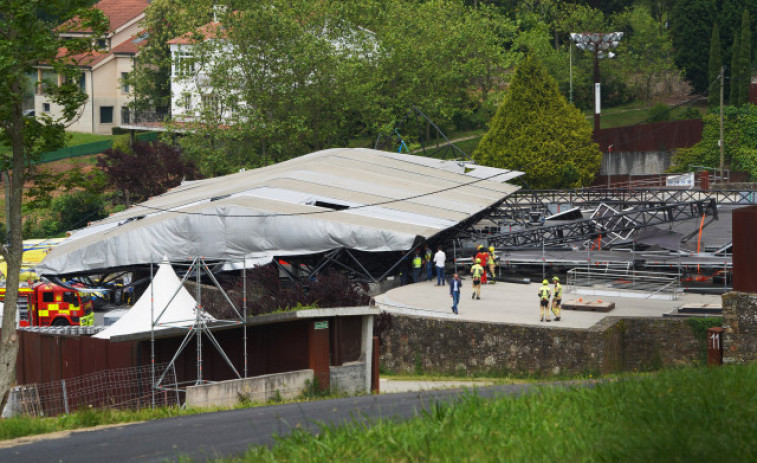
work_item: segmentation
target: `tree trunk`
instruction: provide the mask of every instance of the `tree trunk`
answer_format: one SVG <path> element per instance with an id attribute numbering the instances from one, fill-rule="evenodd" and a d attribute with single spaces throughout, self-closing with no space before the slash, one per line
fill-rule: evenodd
<path id="1" fill-rule="evenodd" d="M 7 244 L 3 246 L 2 253 L 7 263 L 6 290 L 3 313 L 2 330 L 0 337 L 0 411 L 4 408 L 11 387 L 15 381 L 16 363 L 19 346 L 19 341 L 16 329 L 16 318 L 19 282 L 23 251 L 22 234 L 22 215 L 21 210 L 23 189 L 25 176 L 24 155 L 24 122 L 20 97 L 13 108 L 12 117 L 13 121 L 7 129 L 11 141 L 12 151 L 12 173 L 5 176 L 10 180 L 9 195 L 6 199 Z M 11 87 L 12 93 L 17 95 L 21 93 L 21 83 L 15 82 Z"/>

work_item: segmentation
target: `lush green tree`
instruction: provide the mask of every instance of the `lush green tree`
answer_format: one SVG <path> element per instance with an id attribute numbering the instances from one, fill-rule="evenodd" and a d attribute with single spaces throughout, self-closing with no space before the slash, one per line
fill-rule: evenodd
<path id="1" fill-rule="evenodd" d="M 738 32 L 734 35 L 734 39 L 732 49 L 730 81 L 731 81 L 730 88 L 730 94 L 729 101 L 731 105 L 738 106 L 739 104 L 739 87 L 738 83 L 742 80 L 740 79 L 741 69 L 739 57 L 740 57 L 740 46 L 739 35 Z"/>
<path id="2" fill-rule="evenodd" d="M 671 88 L 676 88 L 683 78 L 673 62 L 673 50 L 670 35 L 666 28 L 660 29 L 646 6 L 638 6 L 615 15 L 613 19 L 613 29 L 625 32 L 618 48 L 615 67 L 628 90 L 628 99 L 641 100 L 648 104 L 662 95 L 671 94 Z"/>
<path id="3" fill-rule="evenodd" d="M 480 164 L 526 172 L 526 183 L 533 188 L 565 188 L 589 185 L 600 166 L 601 154 L 592 139 L 592 127 L 577 108 L 569 104 L 559 92 L 555 81 L 548 74 L 538 59 L 528 56 L 516 69 L 504 100 L 490 124 L 489 130 L 481 141 L 473 157 Z"/>
<path id="4" fill-rule="evenodd" d="M 171 60 L 169 41 L 195 30 L 212 19 L 211 5 L 216 3 L 212 0 L 152 0 L 145 10 L 145 17 L 142 24 L 144 31 L 138 45 L 140 50 L 135 59 L 134 69 L 127 78 L 128 83 L 135 89 L 135 99 L 134 104 L 136 108 L 153 110 L 167 114 L 170 108 L 171 88 L 170 90 Z"/>
<path id="5" fill-rule="evenodd" d="M 724 107 L 724 159 L 726 168 L 749 173 L 752 180 L 757 179 L 757 106 L 751 105 L 745 105 L 740 107 L 730 106 Z M 703 117 L 704 128 L 701 141 L 691 148 L 679 150 L 674 158 L 670 171 L 675 172 L 684 172 L 691 171 L 694 166 L 707 166 L 717 169 L 720 163 L 720 150 L 718 142 L 720 138 L 719 114 L 709 114 Z"/>
<path id="6" fill-rule="evenodd" d="M 708 74 L 709 85 L 708 92 L 708 107 L 717 107 L 720 103 L 720 94 L 719 90 L 720 86 L 720 75 L 722 68 L 721 46 L 717 24 L 713 24 L 713 28 L 710 47 Z"/>
<path id="7" fill-rule="evenodd" d="M 739 43 L 738 66 L 739 66 L 738 81 L 738 105 L 742 105 L 748 103 L 752 73 L 751 60 L 752 56 L 750 22 L 748 10 L 744 10 L 742 20 L 741 33 Z"/>
<path id="8" fill-rule="evenodd" d="M 203 104 L 193 108 L 197 123 L 180 141 L 186 153 L 207 176 L 226 173 L 239 168 L 265 165 L 324 148 L 347 145 L 351 139 L 372 139 L 378 132 L 386 132 L 402 119 L 412 105 L 419 108 L 444 130 L 481 126 L 494 111 L 494 95 L 502 88 L 502 70 L 514 64 L 516 55 L 506 52 L 505 44 L 516 35 L 516 26 L 487 4 L 468 9 L 457 1 L 418 2 L 403 0 L 352 2 L 329 1 L 319 2 L 273 0 L 274 7 L 255 1 L 224 17 L 223 39 L 197 41 L 194 60 L 202 66 L 201 77 L 189 76 L 187 82 L 200 86 L 200 91 L 215 102 L 210 111 Z M 416 139 L 431 137 L 430 124 L 422 133 L 404 134 Z"/>
<path id="9" fill-rule="evenodd" d="M 707 63 L 702 59 L 702 51 L 708 49 L 707 38 L 710 34 L 717 10 L 714 0 L 678 0 L 675 5 L 671 19 L 672 23 L 671 27 L 673 43 L 675 54 L 675 63 L 684 70 L 687 78 L 691 83 L 696 93 L 705 93 L 709 88 Z"/>
<path id="10" fill-rule="evenodd" d="M 15 327 L 15 319 L 22 254 L 22 208 L 23 190 L 31 169 L 30 161 L 39 153 L 60 147 L 64 139 L 64 124 L 76 117 L 78 109 L 87 98 L 79 89 L 78 82 L 79 69 L 71 65 L 76 54 L 90 50 L 93 42 L 89 37 L 67 40 L 65 50 L 59 51 L 58 33 L 68 29 L 92 30 L 95 37 L 106 31 L 106 20 L 99 10 L 72 10 L 67 0 L 0 0 L 0 94 L 4 96 L 0 101 L 0 137 L 11 149 L 11 155 L 2 157 L 0 169 L 4 172 L 6 212 L 5 217 L 6 238 L 0 248 L 0 253 L 7 263 L 6 293 L 0 342 L 0 410 L 4 406 L 10 386 L 14 380 L 18 343 Z M 23 89 L 28 77 L 40 62 L 44 62 L 64 77 L 59 85 L 52 83 L 43 87 L 50 100 L 62 108 L 61 120 L 53 120 L 49 117 L 27 118 L 22 115 Z M 42 19 L 44 11 L 44 16 L 64 19 L 78 15 L 78 20 L 60 25 Z"/>

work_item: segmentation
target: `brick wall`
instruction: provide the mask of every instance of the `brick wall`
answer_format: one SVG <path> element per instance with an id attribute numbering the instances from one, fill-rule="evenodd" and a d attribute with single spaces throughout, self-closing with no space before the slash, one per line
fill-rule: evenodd
<path id="1" fill-rule="evenodd" d="M 722 342 L 724 351 L 723 356 L 724 363 L 743 363 L 757 359 L 757 294 L 751 293 L 731 292 L 723 295 L 723 326 L 724 330 Z"/>
<path id="2" fill-rule="evenodd" d="M 689 324 L 684 319 L 652 319 L 608 317 L 589 330 L 440 320 L 398 315 L 394 315 L 391 327 L 383 332 L 380 350 L 382 367 L 390 371 L 406 373 L 421 371 L 447 374 L 499 372 L 528 373 L 543 375 L 576 374 L 591 372 L 609 373 L 618 371 L 649 370 L 661 367 L 693 363 L 702 359 L 705 339 L 696 339 Z"/>

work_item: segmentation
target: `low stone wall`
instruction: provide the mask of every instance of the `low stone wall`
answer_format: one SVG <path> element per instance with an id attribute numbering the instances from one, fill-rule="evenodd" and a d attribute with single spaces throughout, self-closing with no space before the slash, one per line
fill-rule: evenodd
<path id="1" fill-rule="evenodd" d="M 737 292 L 731 292 L 724 295 L 722 299 L 723 309 L 723 359 L 724 363 L 743 363 L 757 359 L 757 294 L 753 294 Z"/>
<path id="2" fill-rule="evenodd" d="M 242 401 L 263 402 L 273 399 L 289 399 L 297 397 L 304 392 L 309 383 L 313 381 L 314 374 L 313 370 L 307 369 L 295 371 L 258 376 L 249 378 L 225 381 L 206 385 L 187 387 L 186 398 L 186 405 L 192 407 L 227 407 L 236 405 Z"/>
<path id="3" fill-rule="evenodd" d="M 598 372 L 603 374 L 621 371 L 649 370 L 661 367 L 692 363 L 702 358 L 705 340 L 696 338 L 691 327 L 685 319 L 653 319 L 608 317 L 589 330 L 445 320 L 399 315 L 393 315 L 390 329 L 383 330 L 380 350 L 382 368 L 403 374 L 424 371 L 444 374 L 507 373 L 526 373 L 548 375 Z"/>
<path id="4" fill-rule="evenodd" d="M 365 362 L 348 362 L 341 366 L 330 366 L 330 387 L 332 392 L 352 394 L 370 392 L 366 390 L 366 366 Z"/>

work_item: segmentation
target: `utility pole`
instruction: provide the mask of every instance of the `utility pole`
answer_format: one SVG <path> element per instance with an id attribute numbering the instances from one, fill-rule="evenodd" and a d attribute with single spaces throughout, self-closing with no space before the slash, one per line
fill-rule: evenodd
<path id="1" fill-rule="evenodd" d="M 719 147 L 720 151 L 720 168 L 721 182 L 724 182 L 725 177 L 724 176 L 724 121 L 723 110 L 724 88 L 724 76 L 725 66 L 722 66 L 720 76 L 720 113 L 719 115 L 720 129 Z"/>

